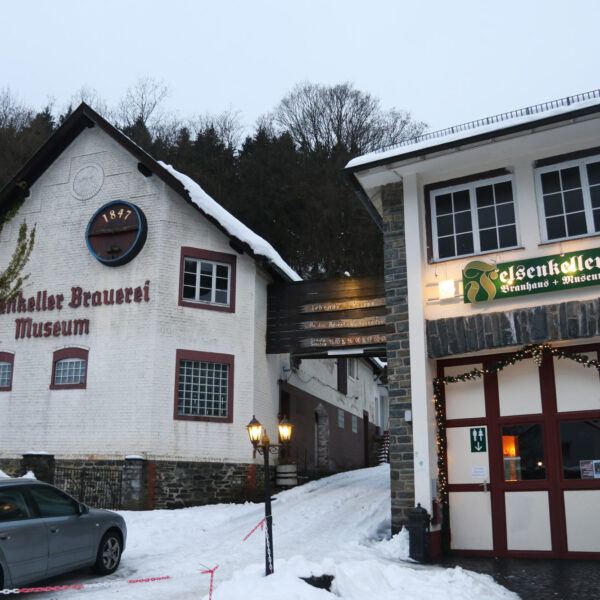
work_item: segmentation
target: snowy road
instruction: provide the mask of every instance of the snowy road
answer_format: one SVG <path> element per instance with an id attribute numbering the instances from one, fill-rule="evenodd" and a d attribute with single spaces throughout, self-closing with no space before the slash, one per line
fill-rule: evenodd
<path id="1" fill-rule="evenodd" d="M 168 511 L 123 512 L 128 525 L 128 545 L 119 570 L 108 578 L 97 578 L 85 571 L 52 580 L 51 585 L 84 584 L 82 590 L 29 594 L 20 597 L 44 600 L 73 600 L 78 597 L 97 600 L 115 596 L 129 600 L 208 599 L 210 575 L 201 573 L 219 565 L 214 575 L 213 600 L 235 600 L 252 596 L 266 600 L 307 600 L 337 597 L 349 600 L 379 599 L 428 600 L 517 599 L 515 595 L 494 583 L 490 577 L 461 570 L 421 566 L 406 561 L 408 540 L 405 531 L 389 540 L 390 514 L 389 465 L 340 474 L 281 493 L 273 503 L 273 523 L 275 574 L 264 577 L 264 536 L 259 528 L 245 541 L 241 540 L 264 518 L 263 504 L 217 505 Z M 309 585 L 298 578 L 324 574 L 333 574 L 332 594 Z M 171 576 L 168 580 L 130 584 L 126 581 Z"/>

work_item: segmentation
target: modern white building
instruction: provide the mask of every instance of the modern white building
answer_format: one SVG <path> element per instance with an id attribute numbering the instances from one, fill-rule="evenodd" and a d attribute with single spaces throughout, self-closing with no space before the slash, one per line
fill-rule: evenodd
<path id="1" fill-rule="evenodd" d="M 408 511 L 419 502 L 433 517 L 431 544 L 436 552 L 442 545 L 457 553 L 521 557 L 600 558 L 600 521 L 593 517 L 600 505 L 600 383 L 598 367 L 600 338 L 600 94 L 596 91 L 431 133 L 392 149 L 354 159 L 345 171 L 364 204 L 384 231 L 389 320 L 388 357 L 391 426 L 392 517 L 395 530 L 406 522 Z"/>
<path id="2" fill-rule="evenodd" d="M 224 499 L 234 486 L 244 485 L 247 467 L 255 462 L 245 427 L 255 414 L 274 439 L 280 410 L 280 382 L 285 382 L 286 394 L 303 394 L 344 415 L 349 432 L 338 450 L 333 443 L 325 465 L 306 452 L 306 469 L 364 466 L 363 455 L 343 461 L 344 446 L 352 447 L 352 435 L 362 439 L 372 434 L 377 386 L 373 363 L 361 360 L 361 367 L 371 371 L 351 392 L 341 394 L 335 385 L 338 359 L 290 361 L 290 356 L 266 353 L 267 288 L 271 282 L 290 282 L 300 279 L 272 247 L 229 214 L 188 177 L 155 160 L 86 105 L 80 106 L 0 194 L 0 205 L 22 202 L 15 218 L 0 233 L 0 269 L 4 269 L 12 253 L 21 221 L 36 229 L 35 246 L 25 270 L 29 275 L 18 298 L 0 304 L 0 467 L 10 473 L 25 452 L 47 452 L 60 465 L 120 464 L 126 456 L 140 456 L 151 464 L 152 506 L 175 506 Z M 312 424 L 309 433 L 296 432 L 314 447 Z M 363 424 L 364 410 L 371 415 Z"/>

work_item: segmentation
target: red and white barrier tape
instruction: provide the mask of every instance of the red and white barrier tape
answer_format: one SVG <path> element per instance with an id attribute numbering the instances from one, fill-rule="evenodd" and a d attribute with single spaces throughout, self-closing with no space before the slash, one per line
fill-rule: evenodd
<path id="1" fill-rule="evenodd" d="M 213 583 L 214 579 L 214 574 L 219 565 L 217 565 L 212 569 L 208 569 L 205 571 L 201 572 L 201 574 L 210 574 L 210 578 L 209 595 L 209 600 L 212 600 Z"/>
<path id="2" fill-rule="evenodd" d="M 244 537 L 242 541 L 246 541 L 260 526 L 261 530 L 264 528 L 265 519 L 264 517 L 245 537 Z"/>
<path id="3" fill-rule="evenodd" d="M 104 587 L 111 587 L 121 582 L 101 582 L 103 583 L 87 584 L 80 584 L 57 586 L 49 586 L 22 588 L 6 589 L 0 590 L 0 594 L 4 595 L 15 594 L 37 593 L 42 592 L 62 591 L 75 590 L 87 590 Z M 155 577 L 139 579 L 127 580 L 126 584 L 132 584 L 153 582 L 167 580 L 171 579 L 171 576 L 165 576 L 161 577 Z"/>
<path id="4" fill-rule="evenodd" d="M 51 592 L 77 590 L 88 590 L 106 587 L 113 587 L 120 584 L 120 581 L 113 581 L 109 582 L 104 582 L 89 584 L 80 584 L 57 586 L 32 587 L 28 588 L 0 589 L 0 595 L 25 594 L 30 593 Z M 125 584 L 147 583 L 172 579 L 171 575 L 170 576 L 155 577 L 127 580 Z M 199 574 L 210 574 L 209 595 L 209 600 L 212 600 L 212 596 L 215 572 L 220 565 L 216 565 L 213 569 L 207 569 Z M 266 518 L 263 518 L 241 541 L 245 541 L 260 527 L 263 531 Z"/>

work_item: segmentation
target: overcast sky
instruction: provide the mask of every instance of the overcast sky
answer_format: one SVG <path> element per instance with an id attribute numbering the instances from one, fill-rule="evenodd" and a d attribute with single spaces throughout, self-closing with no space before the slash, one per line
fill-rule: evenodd
<path id="1" fill-rule="evenodd" d="M 0 88 L 7 87 L 27 104 L 40 109 L 52 98 L 59 109 L 84 85 L 96 89 L 109 106 L 114 106 L 136 79 L 149 76 L 165 83 L 169 90 L 165 108 L 183 117 L 239 109 L 243 122 L 251 129 L 257 117 L 270 110 L 298 81 L 331 84 L 347 81 L 379 98 L 384 108 L 406 109 L 435 129 L 600 87 L 598 74 L 600 1 L 594 0 L 501 0 L 443 0 L 93 0 L 6 0 L 1 4 L 3 25 L 0 40 Z"/>

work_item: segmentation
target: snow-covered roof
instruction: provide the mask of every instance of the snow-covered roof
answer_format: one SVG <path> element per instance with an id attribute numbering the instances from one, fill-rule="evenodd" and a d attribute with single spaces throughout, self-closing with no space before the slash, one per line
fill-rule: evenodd
<path id="1" fill-rule="evenodd" d="M 241 244 L 244 250 L 256 259 L 266 259 L 267 264 L 278 277 L 286 277 L 293 281 L 298 281 L 302 278 L 288 265 L 270 244 L 243 224 L 203 191 L 201 187 L 190 178 L 174 169 L 170 166 L 156 160 L 131 139 L 108 122 L 88 105 L 82 103 L 61 125 L 0 192 L 0 206 L 10 201 L 14 194 L 20 194 L 34 183 L 48 167 L 84 129 L 96 125 L 120 144 L 139 160 L 138 168 L 146 175 L 154 174 L 170 186 L 186 200 L 195 206 L 228 235 L 236 245 Z"/>
<path id="2" fill-rule="evenodd" d="M 215 219 L 226 231 L 230 235 L 247 244 L 256 255 L 263 256 L 275 265 L 293 281 L 298 281 L 302 279 L 283 259 L 279 254 L 269 243 L 238 220 L 205 192 L 199 184 L 186 175 L 179 172 L 171 166 L 161 161 L 157 161 L 160 165 L 174 176 L 184 187 L 193 203 L 205 213 Z"/>
<path id="3" fill-rule="evenodd" d="M 396 159 L 401 159 L 406 155 L 413 155 L 424 154 L 427 150 L 441 145 L 445 146 L 460 142 L 468 138 L 477 137 L 510 128 L 529 125 L 536 121 L 556 118 L 568 113 L 600 106 L 600 89 L 508 112 L 437 131 L 424 134 L 387 149 L 372 152 L 356 158 L 347 163 L 346 169 L 355 170 L 363 166 L 373 163 L 387 162 Z"/>

